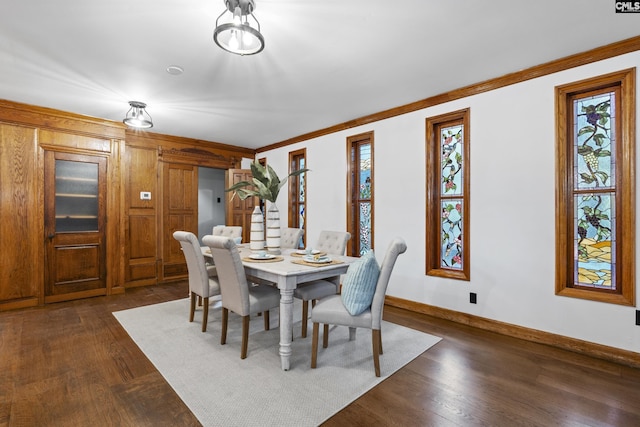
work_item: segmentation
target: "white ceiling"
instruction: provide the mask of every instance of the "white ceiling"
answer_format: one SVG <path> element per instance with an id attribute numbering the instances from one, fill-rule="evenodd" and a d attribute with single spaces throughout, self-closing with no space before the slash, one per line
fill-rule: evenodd
<path id="1" fill-rule="evenodd" d="M 225 8 L 223 0 L 0 0 L 0 98 L 118 121 L 124 117 L 130 100 L 146 102 L 154 123 L 153 132 L 257 148 L 539 64 L 639 35 L 640 14 L 615 14 L 614 1 L 608 0 L 256 0 L 255 15 L 262 27 L 266 48 L 258 55 L 242 57 L 223 51 L 211 40 L 216 18 Z M 172 64 L 185 68 L 181 76 L 171 76 L 165 69 Z"/>

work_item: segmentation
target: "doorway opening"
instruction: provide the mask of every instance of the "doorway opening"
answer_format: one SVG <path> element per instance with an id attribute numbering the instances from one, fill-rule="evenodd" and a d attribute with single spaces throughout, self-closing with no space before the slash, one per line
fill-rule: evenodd
<path id="1" fill-rule="evenodd" d="M 226 170 L 206 167 L 198 167 L 198 238 L 200 242 L 205 235 L 210 235 L 214 226 L 225 224 L 226 210 L 226 204 L 225 181 Z"/>

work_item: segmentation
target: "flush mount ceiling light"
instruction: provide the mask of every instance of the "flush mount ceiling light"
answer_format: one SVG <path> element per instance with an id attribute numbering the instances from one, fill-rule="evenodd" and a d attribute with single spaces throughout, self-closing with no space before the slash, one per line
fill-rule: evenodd
<path id="1" fill-rule="evenodd" d="M 255 0 L 224 0 L 225 5 L 227 10 L 223 11 L 216 21 L 216 27 L 213 34 L 213 38 L 217 45 L 229 52 L 241 55 L 252 55 L 261 52 L 264 47 L 264 39 L 260 31 L 260 24 L 252 13 L 255 8 Z M 252 26 L 248 19 L 250 15 L 255 24 Z"/>
<path id="2" fill-rule="evenodd" d="M 146 104 L 142 102 L 134 101 L 129 101 L 130 108 L 123 120 L 123 123 L 133 128 L 140 129 L 147 129 L 153 127 L 152 117 L 147 113 L 146 109 Z"/>

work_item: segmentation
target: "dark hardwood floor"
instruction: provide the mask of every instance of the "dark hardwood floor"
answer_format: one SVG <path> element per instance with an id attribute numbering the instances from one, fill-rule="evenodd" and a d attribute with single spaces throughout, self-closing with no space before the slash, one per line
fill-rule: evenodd
<path id="1" fill-rule="evenodd" d="M 440 336 L 443 340 L 326 422 L 326 426 L 362 426 L 385 425 L 412 426 L 640 426 L 640 370 L 488 332 L 387 306 L 384 313 L 387 320 Z M 0 313 L 0 426 L 199 426 L 198 421 L 111 315 L 114 311 L 187 297 L 186 282 L 127 290 L 127 294 L 54 304 L 48 306 Z"/>

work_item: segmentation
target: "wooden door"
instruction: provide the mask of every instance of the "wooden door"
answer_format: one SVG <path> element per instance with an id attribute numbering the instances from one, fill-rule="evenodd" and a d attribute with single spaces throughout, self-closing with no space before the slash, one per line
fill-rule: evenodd
<path id="1" fill-rule="evenodd" d="M 174 163 L 163 163 L 163 225 L 162 229 L 163 255 L 162 281 L 188 276 L 188 272 L 184 256 L 179 243 L 173 237 L 173 233 L 178 230 L 191 232 L 198 235 L 198 167 L 193 165 Z"/>
<path id="2" fill-rule="evenodd" d="M 242 242 L 250 242 L 250 237 L 251 215 L 256 205 L 260 200 L 256 197 L 249 197 L 243 201 L 235 195 L 232 200 L 233 192 L 228 192 L 226 198 L 226 225 L 242 226 Z M 228 169 L 225 179 L 225 188 L 228 188 L 237 183 L 243 181 L 252 181 L 251 169 Z"/>
<path id="3" fill-rule="evenodd" d="M 105 212 L 107 159 L 103 157 L 50 151 L 45 151 L 45 158 L 45 303 L 53 302 L 106 294 Z"/>

